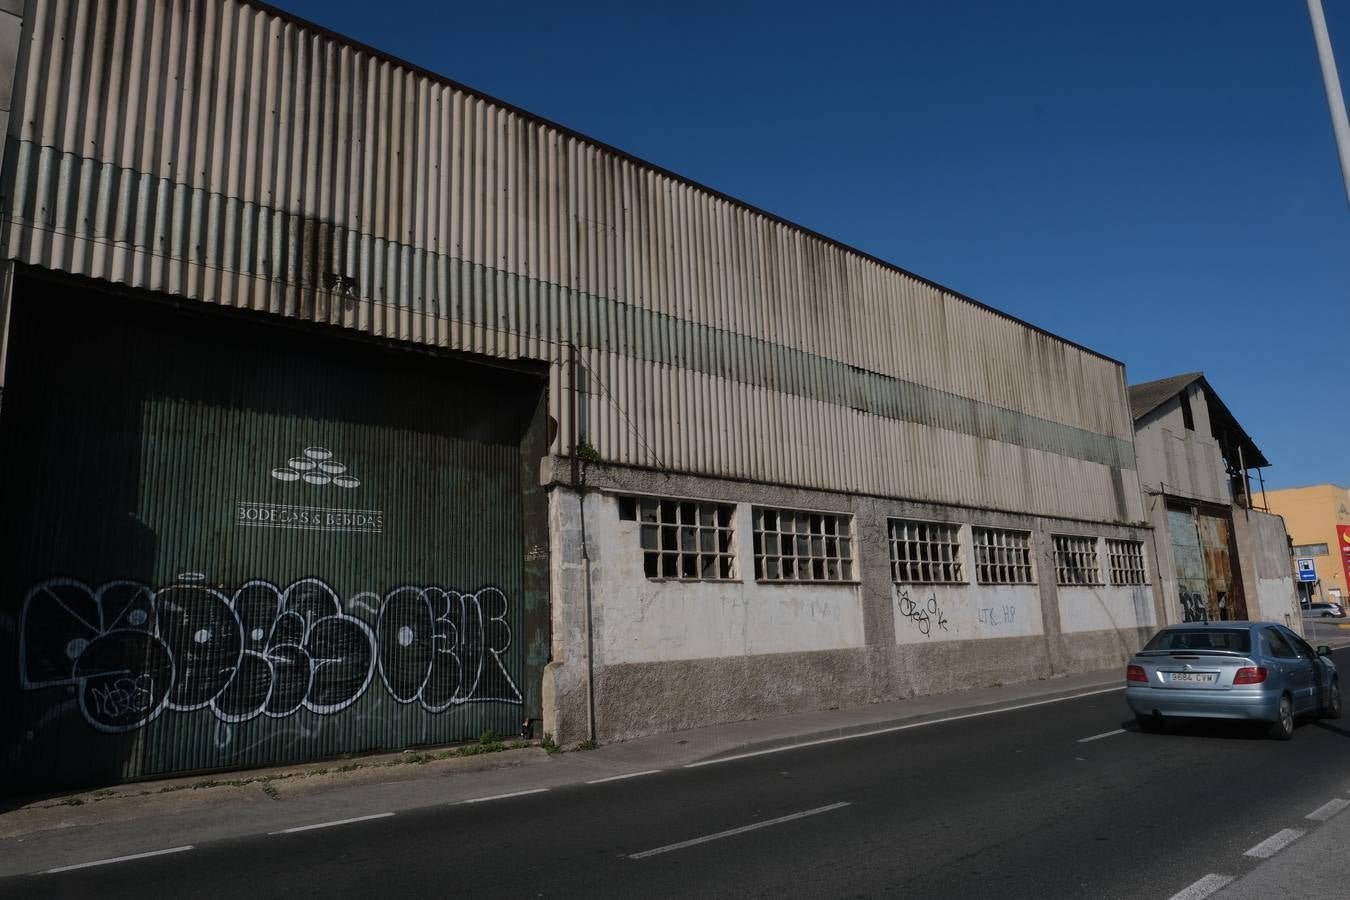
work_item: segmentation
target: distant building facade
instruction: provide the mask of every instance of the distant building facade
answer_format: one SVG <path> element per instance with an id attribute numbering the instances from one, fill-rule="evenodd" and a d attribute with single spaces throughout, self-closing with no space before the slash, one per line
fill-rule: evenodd
<path id="1" fill-rule="evenodd" d="M 1270 510 L 1284 517 L 1293 544 L 1292 555 L 1294 559 L 1313 559 L 1317 580 L 1302 586 L 1305 599 L 1338 602 L 1350 601 L 1350 489 L 1334 484 L 1322 484 L 1310 486 L 1267 491 L 1266 502 Z"/>
<path id="2" fill-rule="evenodd" d="M 1250 472 L 1270 464 L 1201 373 L 1196 372 L 1130 386 L 1129 391 L 1134 422 L 1138 471 L 1157 561 L 1161 621 L 1168 623 L 1194 621 L 1268 619 L 1301 628 L 1283 521 L 1277 516 L 1252 508 L 1247 484 Z"/>

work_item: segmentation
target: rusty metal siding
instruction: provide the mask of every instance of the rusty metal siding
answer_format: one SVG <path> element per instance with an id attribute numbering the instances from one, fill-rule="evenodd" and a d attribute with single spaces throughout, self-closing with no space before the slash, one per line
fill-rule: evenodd
<path id="1" fill-rule="evenodd" d="M 546 504 L 536 478 L 545 434 L 542 377 L 240 323 L 224 316 L 196 319 L 105 297 L 90 298 L 55 280 L 16 287 L 15 346 L 0 438 L 0 464 L 9 475 L 0 525 L 0 656 L 13 666 L 0 682 L 0 784 L 31 791 L 46 785 L 105 782 L 175 772 L 260 766 L 479 738 L 487 730 L 508 738 L 543 710 L 540 686 L 548 652 Z M 64 320 L 76 313 L 87 327 L 72 329 Z"/>
<path id="2" fill-rule="evenodd" d="M 574 341 L 591 376 L 585 437 L 607 460 L 700 473 L 1089 518 L 1140 519 L 1130 422 L 1119 365 L 871 259 L 461 88 L 259 8 L 231 0 L 57 0 L 29 3 L 9 137 L 6 254 L 24 262 L 203 301 L 260 310 L 395 338 L 505 358 L 527 357 L 552 362 L 550 412 L 562 425 L 554 451 L 571 444 L 562 361 Z"/>

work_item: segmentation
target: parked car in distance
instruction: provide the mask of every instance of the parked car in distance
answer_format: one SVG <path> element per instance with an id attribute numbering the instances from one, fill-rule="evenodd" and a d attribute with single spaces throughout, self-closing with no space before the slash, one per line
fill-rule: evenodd
<path id="1" fill-rule="evenodd" d="M 1205 718 L 1243 720 L 1267 724 L 1270 736 L 1287 741 L 1293 733 L 1296 716 L 1317 715 L 1335 719 L 1342 715 L 1338 674 L 1328 647 L 1320 646 L 1315 650 L 1291 629 L 1277 623 L 1237 621 L 1176 625 L 1159 630 L 1128 663 L 1126 671 L 1126 699 L 1142 730 L 1158 731 L 1168 718 Z"/>
<path id="2" fill-rule="evenodd" d="M 1342 604 L 1330 602 L 1317 602 L 1301 606 L 1303 618 L 1322 618 L 1327 617 L 1342 618 L 1346 617 L 1346 612 Z"/>

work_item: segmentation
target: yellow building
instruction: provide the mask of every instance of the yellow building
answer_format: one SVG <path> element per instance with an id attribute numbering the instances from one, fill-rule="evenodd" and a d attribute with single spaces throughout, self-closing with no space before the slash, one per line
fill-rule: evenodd
<path id="1" fill-rule="evenodd" d="M 1270 512 L 1283 516 L 1293 547 L 1294 558 L 1313 558 L 1318 579 L 1311 593 L 1316 599 L 1343 602 L 1350 598 L 1350 586 L 1347 582 L 1347 569 L 1350 565 L 1350 489 L 1331 484 L 1268 491 L 1266 497 Z"/>

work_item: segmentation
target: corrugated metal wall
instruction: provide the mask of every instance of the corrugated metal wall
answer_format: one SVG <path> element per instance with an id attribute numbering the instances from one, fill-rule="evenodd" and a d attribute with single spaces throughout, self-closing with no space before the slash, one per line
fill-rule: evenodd
<path id="1" fill-rule="evenodd" d="M 233 322 L 195 319 L 81 294 L 62 284 L 22 282 L 16 290 L 15 345 L 0 438 L 0 465 L 8 475 L 0 526 L 0 657 L 17 660 L 18 678 L 0 678 L 0 788 L 111 781 L 176 771 L 248 767 L 470 739 L 489 729 L 508 737 L 541 713 L 540 683 L 548 652 L 546 562 L 525 559 L 546 524 L 536 481 L 544 441 L 543 378 Z M 76 314 L 91 327 L 70 330 L 66 318 Z"/>
<path id="2" fill-rule="evenodd" d="M 853 252 L 508 108 L 244 2 L 33 0 L 27 10 L 7 157 L 8 255 L 24 262 L 209 302 L 256 309 L 482 354 L 553 362 L 551 401 L 562 428 L 555 451 L 570 445 L 562 363 L 567 342 L 579 343 L 588 378 L 585 438 L 608 460 L 716 475 L 1091 518 L 1141 519 L 1129 416 L 1119 366 Z"/>

